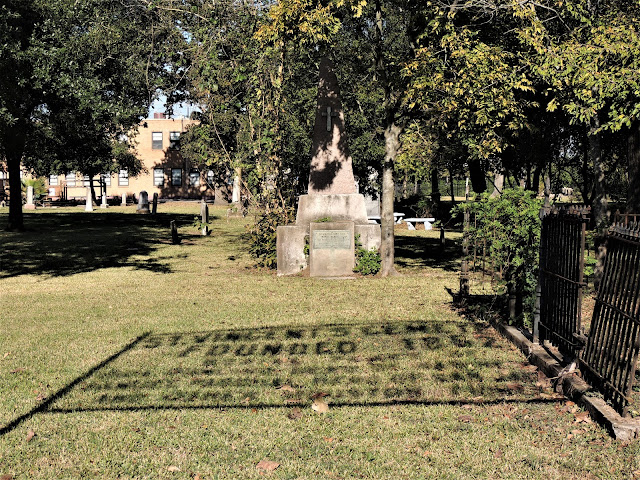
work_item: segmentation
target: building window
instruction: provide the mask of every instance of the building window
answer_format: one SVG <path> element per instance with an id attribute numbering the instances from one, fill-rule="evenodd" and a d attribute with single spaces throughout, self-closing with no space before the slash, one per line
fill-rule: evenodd
<path id="1" fill-rule="evenodd" d="M 111 186 L 111 173 L 101 174 L 101 178 L 104 183 L 105 186 Z"/>
<path id="2" fill-rule="evenodd" d="M 118 185 L 121 186 L 128 186 L 129 184 L 129 177 L 128 170 L 124 169 L 119 171 L 118 180 Z"/>
<path id="3" fill-rule="evenodd" d="M 161 132 L 152 132 L 152 149 L 158 149 L 162 150 L 163 146 L 163 133 Z"/>
<path id="4" fill-rule="evenodd" d="M 65 176 L 66 184 L 69 187 L 75 187 L 76 183 L 76 174 L 74 173 L 70 173 Z"/>
<path id="5" fill-rule="evenodd" d="M 191 169 L 189 176 L 189 184 L 192 186 L 196 187 L 200 185 L 200 172 L 196 169 Z"/>
<path id="6" fill-rule="evenodd" d="M 182 169 L 178 168 L 173 168 L 171 171 L 172 175 L 171 180 L 171 185 L 174 186 L 181 186 L 182 184 Z"/>
<path id="7" fill-rule="evenodd" d="M 170 142 L 170 148 L 173 149 L 179 149 L 180 145 L 180 132 L 174 131 L 175 132 L 170 132 L 169 136 Z"/>
<path id="8" fill-rule="evenodd" d="M 58 176 L 56 175 L 50 175 L 49 178 L 49 185 L 52 186 L 58 186 Z M 2 178 L 1 176 L 0 178 Z"/>
<path id="9" fill-rule="evenodd" d="M 91 177 L 90 179 L 89 175 L 83 175 L 83 186 L 86 187 L 90 187 L 91 185 Z"/>
<path id="10" fill-rule="evenodd" d="M 5 171 L 0 170 L 0 179 L 6 179 L 10 178 L 8 176 L 8 172 L 3 172 Z"/>
<path id="11" fill-rule="evenodd" d="M 164 185 L 164 170 L 161 168 L 154 168 L 153 177 L 155 186 L 163 187 Z"/>

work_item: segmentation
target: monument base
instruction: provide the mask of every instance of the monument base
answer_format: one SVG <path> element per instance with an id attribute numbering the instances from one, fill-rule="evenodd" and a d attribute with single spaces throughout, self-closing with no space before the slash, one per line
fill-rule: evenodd
<path id="1" fill-rule="evenodd" d="M 372 249 L 378 251 L 381 245 L 381 226 L 377 224 L 367 224 L 365 225 L 355 225 L 354 231 L 355 235 L 359 235 L 359 241 L 363 248 L 368 251 Z"/>
<path id="2" fill-rule="evenodd" d="M 28 210 L 36 210 L 36 205 L 34 204 L 25 204 L 23 207 L 23 209 Z"/>
<path id="3" fill-rule="evenodd" d="M 307 262 L 304 250 L 306 237 L 308 233 L 306 227 L 293 225 L 287 226 L 277 226 L 277 233 L 276 245 L 277 255 L 277 272 L 278 276 L 294 275 L 302 271 L 307 266 Z"/>
<path id="4" fill-rule="evenodd" d="M 361 194 L 309 194 L 299 196 L 298 208 L 296 218 L 296 225 L 306 226 L 315 221 L 322 219 L 327 219 L 334 222 L 343 221 L 352 221 L 356 224 L 368 224 L 364 196 Z"/>

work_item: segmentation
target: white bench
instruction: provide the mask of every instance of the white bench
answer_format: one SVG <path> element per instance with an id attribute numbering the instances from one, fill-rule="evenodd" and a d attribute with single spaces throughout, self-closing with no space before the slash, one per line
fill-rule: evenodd
<path id="1" fill-rule="evenodd" d="M 432 230 L 432 225 L 435 221 L 435 218 L 407 218 L 403 220 L 406 222 L 409 230 L 416 230 L 415 224 L 424 223 L 425 230 Z"/>
<path id="2" fill-rule="evenodd" d="M 402 213 L 394 212 L 394 223 L 398 224 L 402 224 L 402 220 L 405 215 L 406 214 Z M 381 222 L 381 216 L 368 216 L 369 223 L 375 223 L 380 224 Z"/>

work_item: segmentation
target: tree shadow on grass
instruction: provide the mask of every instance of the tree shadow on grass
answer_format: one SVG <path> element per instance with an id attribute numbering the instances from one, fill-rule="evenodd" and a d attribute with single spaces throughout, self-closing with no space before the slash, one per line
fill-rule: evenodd
<path id="1" fill-rule="evenodd" d="M 65 276 L 113 267 L 128 267 L 162 273 L 168 273 L 172 270 L 163 258 L 147 259 L 160 245 L 171 243 L 170 222 L 174 219 L 180 227 L 193 223 L 193 215 L 179 214 L 136 215 L 120 213 L 58 213 L 48 212 L 41 214 L 25 215 L 25 232 L 0 232 L 2 247 L 0 254 L 0 279 L 29 274 L 56 276 Z"/>
<path id="2" fill-rule="evenodd" d="M 350 406 L 493 404 L 508 403 L 544 403 L 558 400 L 543 396 L 535 384 L 536 376 L 530 365 L 510 352 L 498 341 L 494 330 L 482 323 L 452 322 L 423 320 L 310 326 L 288 326 L 142 335 L 52 395 L 31 411 L 0 427 L 0 435 L 7 433 L 37 413 L 71 414 L 75 412 L 124 411 L 168 409 L 253 408 L 258 409 L 300 407 L 310 407 L 313 397 L 320 394 L 331 408 Z"/>
<path id="3" fill-rule="evenodd" d="M 459 271 L 462 253 L 459 241 L 447 240 L 444 249 L 440 245 L 439 239 L 419 236 L 395 235 L 395 261 L 398 266 L 411 268 L 420 267 L 440 268 L 446 271 Z"/>

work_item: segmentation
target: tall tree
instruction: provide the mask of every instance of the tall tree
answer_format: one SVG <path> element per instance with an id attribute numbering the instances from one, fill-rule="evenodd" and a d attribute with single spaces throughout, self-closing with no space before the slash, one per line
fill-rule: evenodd
<path id="1" fill-rule="evenodd" d="M 2 6 L 2 17 L 6 27 L 2 29 L 3 47 L 0 63 L 5 72 L 0 81 L 0 152 L 9 169 L 11 198 L 8 229 L 23 229 L 20 187 L 20 165 L 37 168 L 39 174 L 78 170 L 85 174 L 113 172 L 122 164 L 136 166 L 127 150 L 132 144 L 134 129 L 160 90 L 180 92 L 181 64 L 180 46 L 185 40 L 176 25 L 142 0 L 89 0 L 84 2 L 31 0 L 27 1 L 10 0 Z"/>

